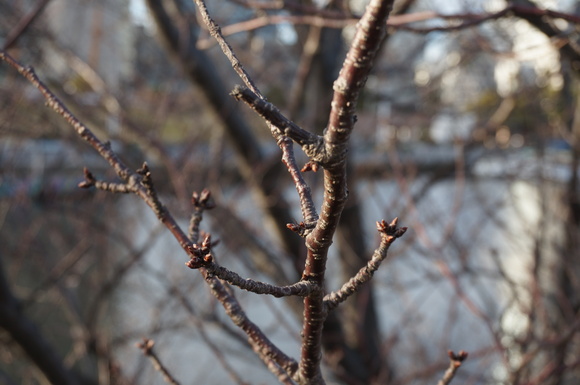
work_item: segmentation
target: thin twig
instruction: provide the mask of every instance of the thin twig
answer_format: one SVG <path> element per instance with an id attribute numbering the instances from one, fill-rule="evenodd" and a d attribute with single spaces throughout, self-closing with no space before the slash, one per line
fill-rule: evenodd
<path id="1" fill-rule="evenodd" d="M 283 286 L 274 285 L 251 279 L 244 279 L 236 273 L 212 262 L 203 267 L 210 275 L 215 276 L 241 289 L 257 294 L 265 294 L 277 297 L 297 296 L 304 297 L 317 289 L 317 286 L 307 281 L 300 281 L 291 285 Z"/>
<path id="2" fill-rule="evenodd" d="M 235 54 L 229 43 L 227 43 L 222 35 L 220 28 L 210 16 L 204 1 L 202 0 L 195 0 L 195 2 L 211 36 L 215 38 L 224 53 L 231 63 L 233 68 L 247 86 L 249 88 L 263 100 L 263 96 L 248 74 L 240 61 Z"/>
<path id="3" fill-rule="evenodd" d="M 42 11 L 50 0 L 40 0 L 34 8 L 20 20 L 18 24 L 12 29 L 6 38 L 4 43 L 3 50 L 7 50 L 14 46 L 18 40 L 42 12 Z"/>
<path id="4" fill-rule="evenodd" d="M 235 99 L 243 101 L 275 129 L 272 133 L 277 142 L 282 134 L 288 137 L 301 146 L 306 155 L 312 159 L 316 160 L 321 151 L 323 141 L 321 137 L 303 129 L 287 118 L 272 104 L 261 98 L 249 89 L 241 86 L 236 86 L 231 94 Z"/>
<path id="5" fill-rule="evenodd" d="M 531 7 L 510 5 L 505 8 L 496 12 L 476 14 L 472 13 L 452 14 L 441 14 L 431 11 L 418 12 L 393 16 L 387 22 L 388 27 L 420 34 L 424 34 L 437 31 L 442 32 L 448 32 L 471 28 L 491 20 L 496 20 L 506 16 L 515 15 L 522 18 L 533 16 L 545 16 L 549 18 L 555 18 L 562 19 L 574 24 L 580 24 L 580 17 L 547 9 L 542 9 Z M 272 25 L 287 23 L 295 25 L 308 25 L 319 28 L 333 28 L 338 29 L 355 24 L 359 21 L 358 17 L 336 12 L 325 14 L 323 10 L 315 9 L 304 11 L 300 14 L 286 15 L 281 14 L 275 15 L 265 15 L 224 26 L 220 31 L 222 37 L 242 32 L 246 32 Z M 438 19 L 448 21 L 458 21 L 458 23 L 449 23 L 449 25 L 425 27 L 416 27 L 411 24 Z M 198 41 L 198 47 L 202 49 L 208 48 L 211 44 L 208 40 Z"/>
<path id="6" fill-rule="evenodd" d="M 327 310 L 331 310 L 335 308 L 357 291 L 365 283 L 371 280 L 374 274 L 387 256 L 387 252 L 390 246 L 395 240 L 403 235 L 406 231 L 407 227 L 398 228 L 397 223 L 398 219 L 396 217 L 389 225 L 385 221 L 377 222 L 377 228 L 381 235 L 381 242 L 379 248 L 376 249 L 372 257 L 367 264 L 367 265 L 360 269 L 359 272 L 346 283 L 337 291 L 329 294 L 324 297 L 324 302 Z"/>
<path id="7" fill-rule="evenodd" d="M 65 119 L 71 125 L 78 135 L 99 153 L 113 168 L 121 180 L 126 181 L 126 188 L 138 195 L 145 203 L 151 207 L 159 220 L 166 226 L 176 239 L 184 251 L 194 260 L 199 260 L 199 265 L 204 263 L 200 259 L 199 251 L 196 245 L 192 243 L 166 208 L 148 186 L 150 182 L 146 167 L 141 169 L 143 175 L 133 171 L 121 161 L 108 142 L 103 142 L 83 123 L 74 115 L 68 109 L 38 77 L 32 67 L 25 67 L 4 51 L 0 50 L 0 58 L 14 68 L 36 88 L 42 93 L 46 100 L 46 104 Z"/>
<path id="8" fill-rule="evenodd" d="M 116 183 L 101 181 L 94 177 L 94 176 L 85 166 L 84 170 L 85 180 L 79 183 L 77 187 L 83 188 L 87 188 L 94 187 L 100 190 L 106 191 L 114 193 L 136 193 L 136 189 L 132 186 L 126 183 Z"/>
<path id="9" fill-rule="evenodd" d="M 221 266 L 214 262 L 211 252 L 212 244 L 210 235 L 206 235 L 204 239 L 201 243 L 200 252 L 203 256 L 205 262 L 200 268 L 198 260 L 189 260 L 185 265 L 193 269 L 203 269 L 203 273 L 206 279 L 216 277 L 242 289 L 254 293 L 272 295 L 276 297 L 297 296 L 304 297 L 317 288 L 309 282 L 301 281 L 291 285 L 283 286 L 274 285 L 250 279 L 243 278 L 238 274 Z M 192 202 L 194 206 L 194 212 L 190 221 L 189 234 L 191 241 L 197 244 L 199 241 L 199 224 L 201 223 L 203 211 L 214 207 L 209 190 L 203 190 L 201 194 L 193 193 Z"/>
<path id="10" fill-rule="evenodd" d="M 286 166 L 293 180 L 299 196 L 301 209 L 305 224 L 307 230 L 317 222 L 318 216 L 311 193 L 311 189 L 310 188 L 304 179 L 297 165 L 293 150 L 293 143 L 289 137 L 282 137 L 278 142 L 279 147 L 281 148 L 283 153 L 282 160 Z M 303 235 L 307 235 L 309 231 L 308 231 Z"/>
<path id="11" fill-rule="evenodd" d="M 266 100 L 252 80 L 235 54 L 229 44 L 224 38 L 220 28 L 210 16 L 203 0 L 195 0 L 196 4 L 209 31 L 212 37 L 216 39 L 225 55 L 229 60 L 232 66 L 249 89 L 237 86 L 231 94 L 238 100 L 243 100 L 255 110 L 261 116 L 265 119 L 275 140 L 282 149 L 286 158 L 289 159 L 293 158 L 293 149 L 288 147 L 282 148 L 283 144 L 281 140 L 282 135 L 287 136 L 298 143 L 302 148 L 306 155 L 312 158 L 317 153 L 322 146 L 322 139 L 316 135 L 304 130 L 288 119 L 273 105 Z M 303 205 L 303 213 L 306 222 L 311 223 L 316 220 L 317 216 L 311 208 L 305 211 Z M 303 180 L 295 186 L 300 191 L 304 191 L 305 181 Z M 293 172 L 292 168 L 285 162 L 295 181 L 297 180 L 296 176 Z M 310 202 L 303 202 L 313 207 L 313 202 L 310 197 Z M 301 198 L 307 199 L 305 195 L 301 195 Z"/>
<path id="12" fill-rule="evenodd" d="M 153 350 L 154 345 L 154 341 L 150 339 L 144 338 L 142 342 L 136 344 L 137 347 L 141 349 L 144 355 L 148 357 L 151 361 L 155 369 L 161 373 L 165 382 L 172 385 L 179 385 L 179 382 L 175 380 L 164 365 L 163 365 L 158 357 Z"/>
<path id="13" fill-rule="evenodd" d="M 450 364 L 448 368 L 445 372 L 441 380 L 436 385 L 448 385 L 454 377 L 457 371 L 462 364 L 463 361 L 468 357 L 468 353 L 464 351 L 461 351 L 457 354 L 449 350 L 448 354 L 450 359 Z"/>
<path id="14" fill-rule="evenodd" d="M 292 358 L 283 353 L 278 347 L 274 345 L 258 326 L 251 321 L 241 307 L 236 298 L 232 296 L 223 283 L 219 279 L 206 274 L 206 280 L 213 294 L 223 306 L 227 314 L 238 328 L 244 331 L 248 337 L 248 341 L 256 353 L 265 364 L 269 367 L 269 360 L 271 360 L 284 370 L 288 375 L 293 376 L 296 372 L 298 368 L 298 363 Z"/>
<path id="15" fill-rule="evenodd" d="M 298 363 L 278 349 L 253 322 L 249 320 L 237 301 L 217 278 L 209 276 L 203 267 L 209 263 L 204 260 L 204 248 L 192 242 L 182 230 L 173 217 L 165 207 L 150 190 L 153 189 L 147 167 L 143 167 L 140 171 L 143 175 L 134 172 L 124 164 L 110 147 L 99 140 L 88 127 L 78 120 L 54 94 L 38 78 L 31 67 L 24 67 L 5 52 L 0 50 L 0 59 L 6 62 L 13 67 L 35 86 L 46 98 L 48 106 L 61 115 L 72 126 L 82 139 L 88 142 L 115 170 L 121 179 L 126 181 L 130 189 L 135 189 L 135 193 L 141 197 L 153 210 L 160 221 L 167 227 L 190 257 L 190 262 L 199 267 L 213 293 L 222 304 L 228 315 L 247 335 L 250 344 L 266 364 L 270 358 L 290 375 L 294 374 L 298 367 Z"/>
<path id="16" fill-rule="evenodd" d="M 237 300 L 220 280 L 215 272 L 211 272 L 212 267 L 216 268 L 212 261 L 209 269 L 204 266 L 198 269 L 205 279 L 212 293 L 223 306 L 227 314 L 237 326 L 246 333 L 250 345 L 265 365 L 284 383 L 288 383 L 289 378 L 297 371 L 298 363 L 293 359 L 285 354 L 273 344 L 257 325 L 248 318 Z M 203 211 L 216 207 L 209 190 L 205 189 L 200 193 L 194 192 L 192 196 L 192 203 L 194 207 L 194 212 L 190 221 L 189 234 L 192 241 L 198 244 L 200 231 L 199 226 L 203 218 Z M 211 238 L 207 235 L 202 243 L 202 247 L 207 249 L 207 255 L 211 255 Z M 224 269 L 226 273 L 236 274 Z"/>

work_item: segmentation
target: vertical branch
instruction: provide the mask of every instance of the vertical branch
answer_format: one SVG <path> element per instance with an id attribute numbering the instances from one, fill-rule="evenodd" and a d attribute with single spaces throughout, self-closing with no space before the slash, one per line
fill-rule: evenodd
<path id="1" fill-rule="evenodd" d="M 371 68 L 374 57 L 386 32 L 386 21 L 394 1 L 372 0 L 358 24 L 358 29 L 337 80 L 334 84 L 334 93 L 328 127 L 324 137 L 324 152 L 321 162 L 324 169 L 324 195 L 322 209 L 316 227 L 306 240 L 308 252 L 303 278 L 314 282 L 321 288 L 305 298 L 302 352 L 300 366 L 300 376 L 304 383 L 324 383 L 320 370 L 322 328 L 326 315 L 326 311 L 323 305 L 323 289 L 328 251 L 348 194 L 346 183 L 346 156 L 348 141 L 355 122 L 355 111 L 358 95 L 365 83 Z"/>

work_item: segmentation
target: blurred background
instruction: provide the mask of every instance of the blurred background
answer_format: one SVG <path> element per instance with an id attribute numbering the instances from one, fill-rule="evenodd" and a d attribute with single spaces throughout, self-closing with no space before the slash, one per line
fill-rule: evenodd
<path id="1" fill-rule="evenodd" d="M 328 291 L 335 290 L 363 266 L 379 243 L 374 222 L 395 217 L 410 230 L 396 244 L 371 283 L 334 312 L 324 327 L 324 370 L 330 384 L 433 384 L 448 366 L 447 350 L 470 352 L 455 381 L 461 384 L 577 384 L 580 379 L 580 282 L 578 161 L 580 152 L 580 106 L 578 98 L 580 2 L 572 1 L 397 0 L 386 39 L 361 97 L 349 154 L 349 198 L 328 263 Z M 208 292 L 202 276 L 184 266 L 188 256 L 138 197 L 77 188 L 86 166 L 100 180 L 117 181 L 114 171 L 59 116 L 45 106 L 43 96 L 3 62 L 0 66 L 0 320 L 0 384 L 47 384 L 42 359 L 51 358 L 51 367 L 74 372 L 83 384 L 162 384 L 163 380 L 135 345 L 145 337 L 154 339 L 160 359 L 181 383 L 208 384 L 238 383 L 265 384 L 277 381 L 251 352 L 246 340 Z M 295 187 L 280 160 L 281 154 L 263 121 L 227 95 L 240 81 L 207 31 L 192 2 L 183 0 L 4 0 L 0 2 L 0 45 L 24 65 L 31 65 L 56 95 L 133 169 L 147 160 L 161 198 L 186 229 L 192 211 L 190 193 L 209 188 L 218 207 L 206 213 L 201 227 L 221 242 L 214 249 L 218 263 L 247 277 L 278 284 L 294 283 L 301 275 L 305 253 L 301 238 L 285 228 L 287 223 L 302 221 Z M 332 88 L 366 2 L 357 0 L 316 1 L 304 0 L 207 0 L 208 9 L 259 89 L 288 117 L 307 130 L 321 134 L 329 117 Z M 301 301 L 260 296 L 233 289 L 246 312 L 289 356 L 300 357 Z M 305 174 L 318 206 L 322 200 L 321 172 Z M 300 165 L 308 161 L 296 146 Z"/>

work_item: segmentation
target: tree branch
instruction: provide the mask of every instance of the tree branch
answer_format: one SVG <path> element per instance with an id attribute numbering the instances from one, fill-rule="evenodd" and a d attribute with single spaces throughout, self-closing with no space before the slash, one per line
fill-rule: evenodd
<path id="1" fill-rule="evenodd" d="M 158 199 L 152 184 L 149 171 L 145 164 L 136 174 L 125 166 L 109 146 L 104 144 L 93 134 L 91 130 L 76 118 L 64 105 L 38 78 L 31 67 L 24 67 L 5 52 L 0 51 L 0 58 L 15 68 L 37 88 L 45 97 L 49 106 L 62 116 L 71 124 L 77 133 L 94 148 L 108 161 L 122 179 L 127 181 L 128 187 L 143 199 L 152 209 L 158 218 L 170 231 L 182 247 L 190 257 L 189 265 L 199 268 L 209 285 L 212 292 L 224 307 L 228 315 L 248 336 L 250 344 L 266 364 L 271 359 L 290 374 L 296 372 L 298 365 L 295 360 L 287 356 L 274 345 L 255 324 L 249 320 L 237 301 L 217 278 L 211 276 L 203 267 L 211 263 L 211 257 L 205 260 L 209 254 L 208 245 L 199 246 L 191 241 L 188 236 L 184 233 L 166 208 Z M 61 382 L 65 384 L 69 382 Z"/>
<path id="2" fill-rule="evenodd" d="M 381 235 L 381 242 L 379 248 L 376 249 L 371 259 L 363 268 L 337 291 L 329 294 L 324 297 L 324 304 L 328 310 L 332 310 L 347 299 L 353 294 L 365 283 L 371 280 L 375 272 L 387 256 L 387 252 L 390 246 L 395 240 L 403 235 L 406 231 L 407 227 L 397 228 L 398 218 L 395 218 L 389 225 L 385 221 L 377 222 L 377 228 Z"/>
<path id="3" fill-rule="evenodd" d="M 41 14 L 43 10 L 50 0 L 40 0 L 33 9 L 22 18 L 18 23 L 10 32 L 6 38 L 4 42 L 3 50 L 8 50 L 16 44 L 18 40 L 37 18 Z"/>
<path id="4" fill-rule="evenodd" d="M 324 191 L 323 204 L 319 219 L 315 228 L 305 239 L 308 250 L 306 264 L 302 279 L 313 281 L 322 288 L 324 284 L 325 272 L 328 251 L 347 197 L 346 174 L 346 154 L 348 141 L 356 119 L 354 115 L 359 92 L 363 87 L 372 66 L 372 62 L 386 33 L 386 21 L 394 1 L 371 0 L 362 18 L 338 78 L 334 84 L 334 93 L 328 127 L 324 137 L 323 153 L 314 158 L 324 167 Z M 322 326 L 327 315 L 321 292 L 317 291 L 306 297 L 303 327 L 303 340 L 300 367 L 300 378 L 307 384 L 324 383 L 320 370 Z"/>
<path id="5" fill-rule="evenodd" d="M 202 0 L 194 0 L 196 4 L 204 22 L 208 28 L 210 35 L 215 38 L 222 50 L 231 63 L 233 68 L 248 87 L 261 98 L 263 98 L 260 91 L 256 86 L 229 44 L 225 40 L 222 35 L 220 28 L 210 16 L 204 1 Z"/>
<path id="6" fill-rule="evenodd" d="M 292 141 L 287 137 L 281 137 L 278 143 L 283 152 L 282 161 L 286 166 L 293 180 L 300 199 L 300 205 L 306 228 L 313 227 L 318 219 L 318 216 L 311 193 L 311 190 L 304 179 L 301 172 L 306 169 L 299 170 L 294 155 Z M 312 166 L 310 170 L 316 171 Z"/>
<path id="7" fill-rule="evenodd" d="M 242 175 L 251 187 L 264 210 L 276 225 L 274 229 L 289 255 L 295 258 L 295 263 L 301 251 L 301 246 L 297 238 L 286 229 L 284 222 L 280 223 L 280 218 L 287 222 L 292 217 L 285 199 L 278 193 L 279 184 L 276 166 L 268 169 L 261 175 L 257 175 L 256 170 L 263 169 L 267 161 L 257 139 L 246 122 L 237 110 L 235 101 L 227 95 L 227 90 L 213 62 L 206 53 L 195 47 L 195 29 L 191 24 L 187 24 L 186 35 L 177 29 L 165 9 L 162 0 L 147 0 L 147 4 L 157 24 L 161 34 L 165 39 L 170 51 L 178 57 L 180 65 L 194 83 L 204 90 L 203 94 L 207 97 L 208 103 L 222 122 L 225 130 L 239 158 L 238 166 Z M 186 46 L 180 42 L 186 38 Z M 258 184 L 258 180 L 264 183 Z M 271 198 L 276 195 L 276 199 Z"/>
<path id="8" fill-rule="evenodd" d="M 304 297 L 317 289 L 316 285 L 306 281 L 301 281 L 291 285 L 283 286 L 274 285 L 251 279 L 243 279 L 240 275 L 213 262 L 203 267 L 207 270 L 209 275 L 215 276 L 241 289 L 257 294 L 266 294 L 276 297 L 299 296 Z"/>
<path id="9" fill-rule="evenodd" d="M 166 367 L 162 364 L 160 360 L 156 354 L 153 350 L 154 345 L 154 341 L 150 339 L 144 338 L 142 342 L 136 344 L 136 346 L 141 349 L 144 355 L 148 357 L 151 361 L 155 369 L 161 373 L 165 382 L 172 385 L 179 385 L 179 382 L 175 380 Z"/>
<path id="10" fill-rule="evenodd" d="M 322 138 L 303 129 L 287 118 L 272 104 L 261 98 L 246 87 L 236 86 L 231 94 L 235 99 L 243 101 L 268 123 L 271 127 L 274 138 L 278 140 L 281 135 L 288 137 L 301 146 L 306 155 L 312 158 L 316 158 L 320 152 L 322 147 Z"/>
<path id="11" fill-rule="evenodd" d="M 32 68 L 23 66 L 5 52 L 0 50 L 0 58 L 14 68 L 42 93 L 47 101 L 47 105 L 60 115 L 74 128 L 78 135 L 96 150 L 113 168 L 119 177 L 127 183 L 127 188 L 139 196 L 145 203 L 151 207 L 159 220 L 169 229 L 184 251 L 189 255 L 191 259 L 203 264 L 198 251 L 197 245 L 193 244 L 179 226 L 175 220 L 158 198 L 151 188 L 150 174 L 145 164 L 138 172 L 134 172 L 121 161 L 115 152 L 111 149 L 110 144 L 101 142 L 91 130 L 74 116 L 66 107 L 37 76 Z"/>
<path id="12" fill-rule="evenodd" d="M 199 271 L 205 279 L 212 293 L 225 309 L 227 315 L 231 318 L 235 325 L 241 328 L 246 334 L 250 345 L 269 370 L 279 378 L 282 383 L 291 383 L 290 377 L 297 371 L 298 363 L 293 359 L 285 354 L 271 342 L 258 326 L 251 321 L 247 316 L 236 299 L 221 281 L 204 267 L 200 267 Z M 194 207 L 194 212 L 190 221 L 189 234 L 192 241 L 199 242 L 199 235 L 200 231 L 199 226 L 203 218 L 204 211 L 215 207 L 209 191 L 204 189 L 201 193 L 194 192 L 192 196 L 192 203 Z M 212 243 L 208 235 L 202 243 L 202 248 L 210 256 L 209 249 Z M 281 368 L 284 372 L 280 372 Z"/>

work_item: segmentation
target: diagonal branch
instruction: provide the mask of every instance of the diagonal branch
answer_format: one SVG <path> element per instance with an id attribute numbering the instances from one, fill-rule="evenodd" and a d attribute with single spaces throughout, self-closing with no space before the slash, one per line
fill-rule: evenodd
<path id="1" fill-rule="evenodd" d="M 206 280 L 213 294 L 221 303 L 229 317 L 247 334 L 249 343 L 263 361 L 267 364 L 272 361 L 290 375 L 296 372 L 298 365 L 296 361 L 286 355 L 269 340 L 256 324 L 250 321 L 235 298 L 230 293 L 219 279 L 211 276 L 203 267 L 212 261 L 204 261 L 203 248 L 192 242 L 166 208 L 159 200 L 153 186 L 150 173 L 145 163 L 139 171 L 134 172 L 123 163 L 109 145 L 102 142 L 96 137 L 90 129 L 77 119 L 55 95 L 38 78 L 31 67 L 24 67 L 4 51 L 0 51 L 0 59 L 6 62 L 13 67 L 35 86 L 47 98 L 47 105 L 64 117 L 80 136 L 92 146 L 115 170 L 120 178 L 126 181 L 128 189 L 134 192 L 150 206 L 158 218 L 170 231 L 182 247 L 190 257 L 189 262 L 196 265 Z"/>
<path id="2" fill-rule="evenodd" d="M 71 113 L 68 109 L 37 76 L 32 67 L 25 67 L 5 52 L 0 50 L 0 58 L 14 68 L 36 88 L 40 91 L 45 98 L 48 106 L 60 115 L 73 127 L 77 134 L 99 153 L 113 168 L 119 177 L 127 183 L 127 188 L 139 196 L 145 203 L 151 207 L 160 222 L 168 228 L 183 249 L 194 260 L 199 260 L 196 245 L 192 243 L 163 204 L 159 200 L 157 196 L 151 192 L 149 176 L 145 165 L 142 171 L 142 175 L 133 171 L 121 161 L 108 142 L 104 143 L 83 123 Z"/>
<path id="3" fill-rule="evenodd" d="M 256 324 L 249 319 L 237 300 L 223 283 L 213 274 L 208 271 L 205 267 L 200 267 L 199 271 L 205 279 L 212 293 L 222 305 L 227 315 L 231 318 L 235 325 L 244 331 L 247 335 L 249 344 L 268 369 L 279 378 L 281 383 L 292 383 L 290 377 L 297 371 L 298 363 L 275 346 Z M 199 237 L 200 231 L 199 227 L 203 218 L 203 212 L 215 207 L 210 194 L 209 190 L 205 189 L 200 193 L 194 192 L 192 195 L 192 202 L 194 209 L 189 228 L 189 236 L 194 243 L 199 243 Z M 202 248 L 210 249 L 211 245 L 210 237 L 207 236 L 202 243 Z"/>
<path id="4" fill-rule="evenodd" d="M 212 37 L 216 39 L 222 50 L 231 63 L 233 68 L 240 77 L 249 88 L 262 99 L 264 98 L 261 93 L 248 74 L 240 61 L 235 54 L 232 48 L 223 37 L 220 28 L 210 16 L 204 1 L 202 0 L 194 0 L 196 4 L 204 22 L 208 28 L 208 30 Z"/>
<path id="5" fill-rule="evenodd" d="M 138 343 L 136 346 L 141 349 L 144 355 L 150 359 L 155 369 L 161 373 L 165 382 L 171 385 L 179 385 L 179 382 L 176 380 L 174 378 L 168 370 L 162 363 L 157 355 L 153 350 L 154 345 L 154 341 L 150 339 L 144 338 L 142 342 Z"/>
<path id="6" fill-rule="evenodd" d="M 306 155 L 312 158 L 316 157 L 322 146 L 322 138 L 303 129 L 287 118 L 272 104 L 261 98 L 249 89 L 237 85 L 231 93 L 235 99 L 243 101 L 268 123 L 271 127 L 273 136 L 277 139 L 282 135 L 288 137 L 301 146 Z"/>
<path id="7" fill-rule="evenodd" d="M 235 297 L 231 295 L 224 284 L 218 279 L 206 273 L 205 269 L 200 269 L 205 278 L 213 294 L 222 305 L 226 313 L 234 323 L 238 327 L 247 335 L 249 344 L 261 360 L 268 366 L 270 365 L 270 360 L 285 371 L 288 375 L 292 376 L 298 370 L 298 364 L 295 360 L 288 356 L 272 343 L 256 324 L 252 322 L 244 311 Z"/>
<path id="8" fill-rule="evenodd" d="M 13 28 L 5 39 L 4 43 L 3 50 L 7 50 L 11 48 L 16 44 L 18 40 L 26 31 L 38 17 L 42 12 L 50 0 L 40 0 L 33 9 L 20 20 L 17 25 Z"/>
<path id="9" fill-rule="evenodd" d="M 379 247 L 375 251 L 371 259 L 364 267 L 360 269 L 358 273 L 347 282 L 337 291 L 329 294 L 324 297 L 324 303 L 327 310 L 332 310 L 347 299 L 353 294 L 365 283 L 371 280 L 374 274 L 387 256 L 387 252 L 391 244 L 405 233 L 407 229 L 407 227 L 397 228 L 397 224 L 398 218 L 395 218 L 389 225 L 385 221 L 377 222 L 377 228 L 381 235 L 381 241 Z"/>

